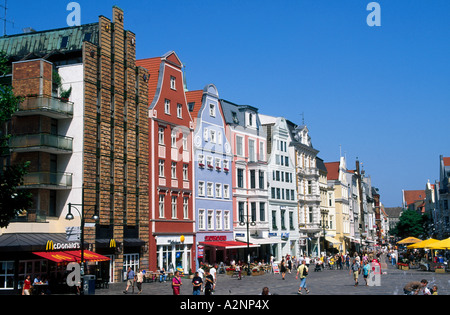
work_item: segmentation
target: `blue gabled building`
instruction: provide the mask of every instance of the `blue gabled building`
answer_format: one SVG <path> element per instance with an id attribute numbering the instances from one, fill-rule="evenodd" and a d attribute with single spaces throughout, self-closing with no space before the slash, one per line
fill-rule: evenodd
<path id="1" fill-rule="evenodd" d="M 227 262 L 234 257 L 236 248 L 233 243 L 233 214 L 232 191 L 232 175 L 231 171 L 232 155 L 231 145 L 225 134 L 225 123 L 217 89 L 213 84 L 209 84 L 201 91 L 188 91 L 186 95 L 189 109 L 194 120 L 195 127 L 193 141 L 193 159 L 195 190 L 195 203 L 194 208 L 195 218 L 197 269 L 201 262 L 213 263 Z"/>

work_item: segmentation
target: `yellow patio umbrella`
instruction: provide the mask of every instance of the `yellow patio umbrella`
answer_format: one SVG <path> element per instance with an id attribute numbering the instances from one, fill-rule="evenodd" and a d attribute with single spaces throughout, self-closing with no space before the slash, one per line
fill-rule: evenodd
<path id="1" fill-rule="evenodd" d="M 417 248 L 430 248 L 429 246 L 434 243 L 438 242 L 440 240 L 438 240 L 431 238 L 426 240 L 413 244 L 407 246 L 408 249 Z"/>
<path id="2" fill-rule="evenodd" d="M 412 244 L 417 243 L 422 241 L 423 240 L 413 237 L 408 237 L 396 243 L 399 244 Z"/>
<path id="3" fill-rule="evenodd" d="M 448 238 L 434 243 L 430 245 L 429 249 L 450 249 L 450 238 Z"/>

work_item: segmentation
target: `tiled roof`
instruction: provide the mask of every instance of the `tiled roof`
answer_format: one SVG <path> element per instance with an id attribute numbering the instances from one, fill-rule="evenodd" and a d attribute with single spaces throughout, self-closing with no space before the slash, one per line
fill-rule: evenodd
<path id="1" fill-rule="evenodd" d="M 444 166 L 450 166 L 450 157 L 443 157 Z"/>
<path id="2" fill-rule="evenodd" d="M 136 66 L 140 66 L 148 70 L 150 75 L 149 80 L 149 96 L 148 101 L 149 99 L 149 104 L 151 104 L 154 98 L 156 91 L 158 82 L 160 66 L 161 62 L 161 57 L 157 57 L 153 58 L 149 58 L 147 59 L 136 60 Z"/>
<path id="3" fill-rule="evenodd" d="M 326 162 L 328 163 L 324 163 L 328 173 L 327 174 L 327 180 L 338 180 L 339 178 L 339 168 L 340 162 Z"/>
<path id="4" fill-rule="evenodd" d="M 201 108 L 202 104 L 203 90 L 196 90 L 194 91 L 190 91 L 186 92 L 186 97 L 188 105 L 191 103 L 195 103 L 192 111 L 191 112 L 191 118 L 196 119 Z"/>
<path id="5" fill-rule="evenodd" d="M 423 190 L 404 190 L 404 199 L 406 203 L 406 205 L 409 205 L 414 203 L 418 201 L 424 200 L 426 197 L 425 191 Z"/>

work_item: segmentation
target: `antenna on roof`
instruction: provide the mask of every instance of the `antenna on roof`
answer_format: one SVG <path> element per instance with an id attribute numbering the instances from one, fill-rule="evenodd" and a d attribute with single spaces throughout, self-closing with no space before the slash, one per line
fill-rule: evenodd
<path id="1" fill-rule="evenodd" d="M 302 116 L 302 125 L 305 125 L 304 113 L 303 111 L 300 115 Z"/>
<path id="2" fill-rule="evenodd" d="M 7 4 L 7 0 L 4 0 L 4 5 L 0 5 L 0 8 L 3 8 L 4 10 L 4 17 L 2 18 L 0 18 L 0 21 L 3 21 L 4 27 L 3 32 L 3 36 L 6 36 L 6 25 L 7 23 L 11 23 L 14 27 L 14 21 L 11 21 L 7 19 L 7 8 L 8 10 Z"/>

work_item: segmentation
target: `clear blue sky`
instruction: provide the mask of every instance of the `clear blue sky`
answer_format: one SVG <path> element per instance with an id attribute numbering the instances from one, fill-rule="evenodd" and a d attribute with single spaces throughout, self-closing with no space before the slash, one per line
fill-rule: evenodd
<path id="1" fill-rule="evenodd" d="M 327 162 L 338 161 L 341 146 L 351 169 L 358 156 L 367 174 L 371 176 L 373 185 L 379 188 L 383 203 L 388 207 L 401 205 L 401 190 L 424 189 L 428 179 L 433 182 L 439 178 L 439 154 L 450 157 L 450 0 L 380 0 L 381 12 L 381 27 L 368 27 L 366 6 L 372 0 L 214 0 L 92 1 L 80 0 L 82 24 L 97 22 L 100 14 L 112 19 L 112 6 L 117 5 L 125 11 L 125 27 L 137 34 L 137 58 L 158 57 L 173 49 L 186 65 L 188 90 L 202 89 L 208 82 L 216 85 L 222 98 L 241 104 L 249 104 L 259 108 L 261 113 L 284 116 L 301 125 L 303 112 L 315 148 L 320 150 L 319 156 Z M 41 30 L 66 27 L 66 6 L 70 1 L 57 0 L 43 1 L 28 1 L 8 0 L 8 19 L 15 21 L 14 26 L 7 24 L 8 34 L 20 33 L 25 26 Z"/>

